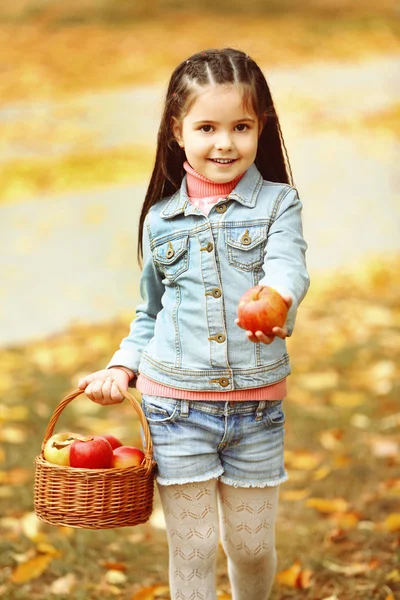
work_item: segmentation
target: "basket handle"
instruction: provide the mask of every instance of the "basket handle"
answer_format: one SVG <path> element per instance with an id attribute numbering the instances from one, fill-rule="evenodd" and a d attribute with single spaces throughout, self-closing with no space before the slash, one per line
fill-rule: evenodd
<path id="1" fill-rule="evenodd" d="M 148 424 L 140 405 L 134 397 L 128 392 L 118 387 L 120 392 L 124 398 L 130 401 L 138 416 L 144 432 L 145 442 L 144 452 L 146 461 L 145 464 L 149 470 L 151 468 L 153 459 L 153 445 Z M 52 435 L 56 424 L 60 415 L 65 408 L 71 401 L 84 392 L 82 389 L 75 389 L 75 390 L 62 399 L 56 407 L 47 427 L 42 444 L 41 451 L 42 456 L 44 456 L 44 448 L 46 443 Z"/>

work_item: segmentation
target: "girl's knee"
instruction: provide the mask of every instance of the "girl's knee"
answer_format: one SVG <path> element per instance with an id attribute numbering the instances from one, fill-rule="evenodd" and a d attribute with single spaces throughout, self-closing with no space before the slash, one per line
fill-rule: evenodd
<path id="1" fill-rule="evenodd" d="M 252 545 L 251 540 L 245 541 L 235 542 L 227 535 L 222 542 L 224 550 L 227 556 L 234 564 L 241 565 L 246 568 L 262 568 L 265 564 L 269 564 L 276 561 L 276 550 L 273 542 L 264 540 Z"/>

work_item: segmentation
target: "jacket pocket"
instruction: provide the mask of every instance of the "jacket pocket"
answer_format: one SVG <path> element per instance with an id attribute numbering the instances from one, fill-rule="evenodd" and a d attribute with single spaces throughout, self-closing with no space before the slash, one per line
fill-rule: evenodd
<path id="1" fill-rule="evenodd" d="M 264 261 L 264 253 L 267 237 L 267 226 L 250 226 L 245 227 L 229 228 L 226 231 L 226 239 L 229 263 L 233 266 L 243 270 L 249 271 L 262 266 Z"/>
<path id="2" fill-rule="evenodd" d="M 176 278 L 188 269 L 188 242 L 189 236 L 184 236 L 184 237 L 172 240 L 156 246 L 153 252 L 153 259 L 155 264 L 161 273 L 170 281 L 175 281 Z"/>

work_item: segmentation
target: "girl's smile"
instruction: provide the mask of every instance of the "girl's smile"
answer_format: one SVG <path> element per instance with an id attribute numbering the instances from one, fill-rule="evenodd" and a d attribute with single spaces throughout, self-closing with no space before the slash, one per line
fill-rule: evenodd
<path id="1" fill-rule="evenodd" d="M 184 148 L 187 160 L 193 169 L 208 179 L 217 183 L 226 183 L 245 172 L 255 160 L 260 130 L 260 124 L 255 114 L 250 110 L 245 108 L 241 91 L 235 85 L 209 85 L 197 88 L 196 98 L 186 115 L 179 121 L 175 120 L 173 128 L 174 135 L 180 146 Z"/>

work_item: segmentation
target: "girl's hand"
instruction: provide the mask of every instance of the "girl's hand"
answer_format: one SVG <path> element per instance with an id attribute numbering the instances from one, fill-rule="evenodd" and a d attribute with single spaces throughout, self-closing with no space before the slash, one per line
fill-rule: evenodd
<path id="1" fill-rule="evenodd" d="M 267 335 L 260 331 L 253 332 L 246 329 L 246 334 L 248 338 L 251 342 L 257 343 L 261 342 L 267 345 L 272 343 L 276 336 L 282 339 L 286 338 L 288 334 L 286 327 L 281 328 L 279 327 L 274 327 L 272 331 L 274 335 Z M 282 296 L 287 306 L 289 310 L 293 301 L 290 296 Z M 235 319 L 235 324 L 244 329 L 245 329 L 241 324 L 239 318 Z"/>
<path id="2" fill-rule="evenodd" d="M 125 391 L 128 390 L 129 382 L 131 378 L 128 371 L 115 367 L 113 368 L 100 370 L 79 380 L 78 385 L 80 389 L 84 390 L 87 397 L 93 401 L 102 405 L 120 403 L 125 399 L 118 390 L 118 386 Z"/>

